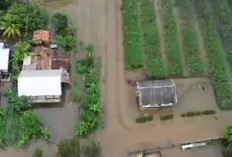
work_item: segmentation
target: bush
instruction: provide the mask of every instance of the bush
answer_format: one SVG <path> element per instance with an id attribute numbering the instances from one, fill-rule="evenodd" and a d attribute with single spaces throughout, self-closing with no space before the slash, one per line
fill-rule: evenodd
<path id="1" fill-rule="evenodd" d="M 201 113 L 204 115 L 211 115 L 217 113 L 213 110 L 206 110 Z"/>
<path id="2" fill-rule="evenodd" d="M 44 9 L 40 9 L 39 11 L 38 9 L 37 17 L 35 19 L 35 26 L 37 30 L 40 29 L 45 29 L 47 27 L 49 18 L 47 11 Z"/>
<path id="3" fill-rule="evenodd" d="M 167 114 L 169 115 L 160 116 L 160 120 L 163 120 L 161 121 L 166 120 L 173 119 L 174 117 L 174 115 L 172 114 Z"/>
<path id="4" fill-rule="evenodd" d="M 41 149 L 37 148 L 33 154 L 33 157 L 42 157 L 43 155 L 43 151 Z"/>
<path id="5" fill-rule="evenodd" d="M 143 123 L 148 121 L 152 121 L 153 120 L 153 116 L 149 116 L 151 115 L 147 116 L 144 116 L 136 118 L 136 123 Z"/>
<path id="6" fill-rule="evenodd" d="M 74 139 L 62 141 L 57 145 L 58 147 L 58 157 L 80 157 L 80 151 L 79 140 L 75 138 Z"/>
<path id="7" fill-rule="evenodd" d="M 58 35 L 57 37 L 56 35 L 57 44 L 63 48 L 64 50 L 69 51 L 70 51 L 76 48 L 77 44 L 77 42 L 74 36 L 68 35 Z"/>
<path id="8" fill-rule="evenodd" d="M 56 31 L 56 32 L 60 33 L 59 32 L 66 29 L 68 25 L 68 17 L 66 15 L 59 13 L 55 13 L 51 18 L 51 22 L 54 27 Z"/>
<path id="9" fill-rule="evenodd" d="M 77 60 L 77 68 L 76 66 L 77 71 L 79 74 L 83 74 L 87 72 L 86 62 L 87 61 L 83 59 L 81 60 Z"/>
<path id="10" fill-rule="evenodd" d="M 130 68 L 138 68 L 143 66 L 144 64 L 144 59 L 143 61 L 144 55 L 143 57 L 142 40 L 141 31 L 139 23 L 139 14 L 138 5 L 137 1 L 129 0 L 123 0 L 123 7 L 122 11 L 123 21 L 124 43 L 125 59 L 125 67 L 129 69 Z"/>

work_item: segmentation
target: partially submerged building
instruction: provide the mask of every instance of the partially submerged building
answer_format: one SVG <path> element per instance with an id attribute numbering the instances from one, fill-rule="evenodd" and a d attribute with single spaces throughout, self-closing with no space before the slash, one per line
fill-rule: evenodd
<path id="1" fill-rule="evenodd" d="M 56 102 L 60 102 L 60 100 L 62 93 L 62 71 L 61 69 L 59 70 L 27 70 L 21 71 L 21 72 L 18 78 L 18 95 L 21 96 L 28 96 L 33 103 L 41 103 Z"/>
<path id="2" fill-rule="evenodd" d="M 10 79 L 11 74 L 9 72 L 9 63 L 10 49 L 5 47 L 5 44 L 2 42 L 0 42 L 0 80 L 3 81 L 9 81 Z"/>
<path id="3" fill-rule="evenodd" d="M 173 106 L 173 104 L 177 103 L 177 99 L 176 86 L 173 80 L 171 79 L 167 80 L 163 80 L 147 81 L 137 82 L 137 92 L 138 102 L 141 109 L 157 108 L 164 107 L 168 107 Z"/>

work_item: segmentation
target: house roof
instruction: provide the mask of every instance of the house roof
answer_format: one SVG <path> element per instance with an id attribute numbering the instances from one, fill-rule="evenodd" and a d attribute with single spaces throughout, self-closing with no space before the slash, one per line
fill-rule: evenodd
<path id="1" fill-rule="evenodd" d="M 3 48 L 3 45 L 5 44 L 1 43 L 0 44 L 1 48 L 0 46 L 0 70 L 5 71 L 3 72 L 8 72 L 9 62 L 10 49 L 8 48 Z"/>
<path id="2" fill-rule="evenodd" d="M 18 78 L 18 95 L 21 96 L 23 95 L 28 96 L 44 96 L 61 95 L 62 93 L 61 86 L 61 82 L 62 70 L 24 70 L 23 72 L 22 70 Z"/>
<path id="3" fill-rule="evenodd" d="M 65 68 L 63 69 L 68 70 L 69 64 L 69 57 L 66 55 L 59 55 L 57 56 L 52 56 L 51 59 L 51 69 L 56 69 Z"/>
<path id="4" fill-rule="evenodd" d="M 50 40 L 50 32 L 47 30 L 38 30 L 34 32 L 33 35 L 33 41 L 42 41 L 49 42 Z"/>
<path id="5" fill-rule="evenodd" d="M 174 81 L 170 79 L 171 80 L 159 80 L 151 81 L 139 82 L 137 83 L 137 87 L 139 91 L 140 101 L 140 105 L 145 106 L 147 105 L 162 104 L 176 103 L 177 101 L 176 88 Z"/>

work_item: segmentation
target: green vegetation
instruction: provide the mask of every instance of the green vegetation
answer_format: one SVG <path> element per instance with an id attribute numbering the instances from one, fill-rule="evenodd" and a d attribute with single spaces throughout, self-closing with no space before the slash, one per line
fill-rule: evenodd
<path id="1" fill-rule="evenodd" d="M 178 8 L 179 13 L 179 17 L 182 19 L 181 24 L 183 44 L 183 48 L 184 56 L 186 61 L 187 67 L 188 72 L 189 72 L 194 75 L 195 74 L 201 74 L 203 71 L 203 66 L 202 62 L 200 58 L 200 54 L 199 49 L 197 35 L 193 25 L 194 25 L 192 20 L 194 18 L 190 0 L 183 0 L 185 1 L 179 0 L 175 0 L 176 3 L 175 3 Z"/>
<path id="2" fill-rule="evenodd" d="M 160 50 L 160 44 L 158 31 L 157 26 L 155 20 L 156 20 L 154 10 L 154 6 L 153 1 L 147 0 L 141 0 L 140 9 L 141 7 L 141 20 L 143 32 L 144 46 L 144 50 L 146 55 L 147 65 L 146 63 L 148 75 L 149 77 L 158 78 L 163 78 L 167 77 L 167 73 L 164 61 L 163 61 Z"/>
<path id="3" fill-rule="evenodd" d="M 42 9 L 35 3 L 30 2 L 32 3 L 15 3 L 9 8 L 7 12 L 3 17 L 1 21 L 1 25 L 0 29 L 4 31 L 4 32 L 3 36 L 7 39 L 13 39 L 17 37 L 24 37 L 24 39 L 30 40 L 32 36 L 33 31 L 40 29 L 45 28 L 48 22 L 48 16 L 47 12 Z"/>
<path id="4" fill-rule="evenodd" d="M 160 119 L 161 121 L 173 119 L 174 117 L 174 115 L 172 114 L 167 114 L 169 115 L 160 116 Z"/>
<path id="5" fill-rule="evenodd" d="M 65 51 L 70 51 L 76 48 L 77 44 L 77 42 L 75 36 L 67 35 L 58 35 L 56 36 L 57 44 L 62 47 Z"/>
<path id="6" fill-rule="evenodd" d="M 206 110 L 204 111 L 196 111 L 194 112 L 190 111 L 192 112 L 181 113 L 181 116 L 184 117 L 191 117 L 205 115 L 211 115 L 217 113 L 213 110 Z"/>
<path id="7" fill-rule="evenodd" d="M 231 125 L 227 127 L 226 130 L 225 136 L 226 136 L 227 147 L 226 151 L 231 154 L 232 154 L 232 125 Z"/>
<path id="8" fill-rule="evenodd" d="M 84 148 L 83 152 L 84 152 L 85 157 L 101 157 L 101 152 L 102 152 L 100 144 L 93 141 L 85 147 Z"/>
<path id="9" fill-rule="evenodd" d="M 130 0 L 123 0 L 123 7 L 122 11 L 123 21 L 124 41 L 125 60 L 125 64 L 126 68 L 138 68 L 143 66 L 144 64 L 143 56 L 142 41 L 141 39 L 142 37 L 139 22 L 139 15 L 138 4 L 136 1 Z"/>
<path id="10" fill-rule="evenodd" d="M 165 49 L 165 53 L 167 57 L 168 61 L 168 67 L 170 75 L 177 76 L 182 75 L 183 70 L 183 66 L 181 60 L 180 50 L 178 40 L 177 26 L 176 25 L 173 11 L 172 2 L 171 0 L 162 0 L 160 1 L 161 7 L 161 18 L 163 23 L 164 31 Z"/>
<path id="11" fill-rule="evenodd" d="M 226 0 L 214 0 L 213 2 L 212 0 L 213 8 L 213 9 L 215 17 L 214 19 L 216 19 L 217 27 L 218 28 L 222 43 L 224 47 L 227 57 L 227 59 L 230 65 L 231 68 L 232 64 L 232 54 L 231 56 L 232 50 L 232 28 L 231 13 L 232 13 L 230 9 Z"/>
<path id="12" fill-rule="evenodd" d="M 136 123 L 143 123 L 148 121 L 152 121 L 153 120 L 153 116 L 149 115 L 148 116 L 144 116 L 136 118 Z"/>
<path id="13" fill-rule="evenodd" d="M 58 157 L 80 157 L 80 149 L 79 140 L 75 138 L 72 139 L 63 141 L 62 141 L 57 145 L 58 147 Z"/>
<path id="14" fill-rule="evenodd" d="M 1 109 L 0 119 L 1 119 L 0 125 L 5 127 L 0 128 L 0 144 L 1 146 L 14 145 L 22 146 L 26 145 L 29 140 L 34 138 L 38 138 L 42 136 L 42 128 L 39 121 L 39 117 L 32 111 L 28 109 L 31 107 L 31 104 L 27 97 L 21 96 L 23 97 L 18 97 L 17 94 L 11 91 L 6 92 L 7 101 L 7 107 L 3 109 Z"/>
<path id="15" fill-rule="evenodd" d="M 63 31 L 67 28 L 68 24 L 68 17 L 66 15 L 59 13 L 55 13 L 51 18 L 51 22 L 57 33 L 59 33 Z"/>
<path id="16" fill-rule="evenodd" d="M 214 20 L 212 16 L 212 11 L 210 7 L 210 1 L 206 0 L 196 0 L 198 1 L 194 1 L 194 3 L 198 12 L 198 14 L 199 18 L 198 18 L 202 34 L 204 39 L 206 52 L 207 52 L 209 61 L 210 75 L 212 82 L 214 86 L 218 104 L 222 109 L 227 109 L 232 108 L 231 103 L 232 105 L 232 92 L 231 87 L 229 81 L 229 76 L 228 71 L 223 53 L 224 53 L 222 48 L 221 43 L 215 30 L 215 25 Z"/>
<path id="17" fill-rule="evenodd" d="M 99 91 L 98 80 L 96 73 L 94 72 L 93 55 L 93 49 L 90 49 L 86 61 L 86 66 L 88 70 L 86 75 L 85 84 L 86 88 L 86 93 L 84 102 L 82 105 L 81 113 L 80 117 L 80 121 L 76 123 L 75 130 L 75 134 L 78 136 L 86 136 L 90 133 L 98 129 L 101 124 L 101 115 L 102 111 L 100 90 Z"/>
<path id="18" fill-rule="evenodd" d="M 87 60 L 82 59 L 81 60 L 77 60 L 76 64 L 77 68 L 76 66 L 77 71 L 79 74 L 83 74 L 87 72 L 86 61 Z"/>

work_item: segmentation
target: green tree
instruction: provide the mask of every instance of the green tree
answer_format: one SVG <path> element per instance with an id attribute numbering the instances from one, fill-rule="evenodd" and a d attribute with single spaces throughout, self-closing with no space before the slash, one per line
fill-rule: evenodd
<path id="1" fill-rule="evenodd" d="M 68 17 L 66 15 L 59 13 L 54 13 L 56 14 L 52 15 L 51 20 L 53 26 L 57 32 L 58 32 L 62 31 L 66 29 L 68 25 Z"/>
<path id="2" fill-rule="evenodd" d="M 62 35 L 58 35 L 56 38 L 57 42 L 57 44 L 63 48 L 64 50 L 69 51 L 74 50 L 72 49 L 76 48 L 77 44 L 75 37 L 70 35 L 65 35 L 67 36 Z"/>
<path id="3" fill-rule="evenodd" d="M 226 130 L 226 139 L 228 143 L 227 147 L 227 151 L 231 154 L 232 154 L 232 125 L 231 125 L 227 127 Z"/>
<path id="4" fill-rule="evenodd" d="M 8 14 L 8 13 L 4 16 L 3 16 L 2 20 L 0 22 L 0 29 L 4 31 L 3 35 L 4 37 L 9 39 L 10 38 L 20 37 L 21 36 L 21 32 L 22 24 L 21 25 L 20 20 L 18 16 L 16 15 Z"/>
<path id="5" fill-rule="evenodd" d="M 29 51 L 31 47 L 30 43 L 21 41 L 17 42 L 14 46 L 15 46 L 15 52 L 13 53 L 12 62 L 14 62 L 18 64 L 20 64 L 23 60 L 25 58 L 29 55 Z"/>
<path id="6" fill-rule="evenodd" d="M 87 123 L 84 121 L 78 121 L 80 122 L 76 123 L 75 128 L 75 134 L 78 136 L 83 136 L 87 135 L 89 128 L 88 127 L 88 123 Z"/>

